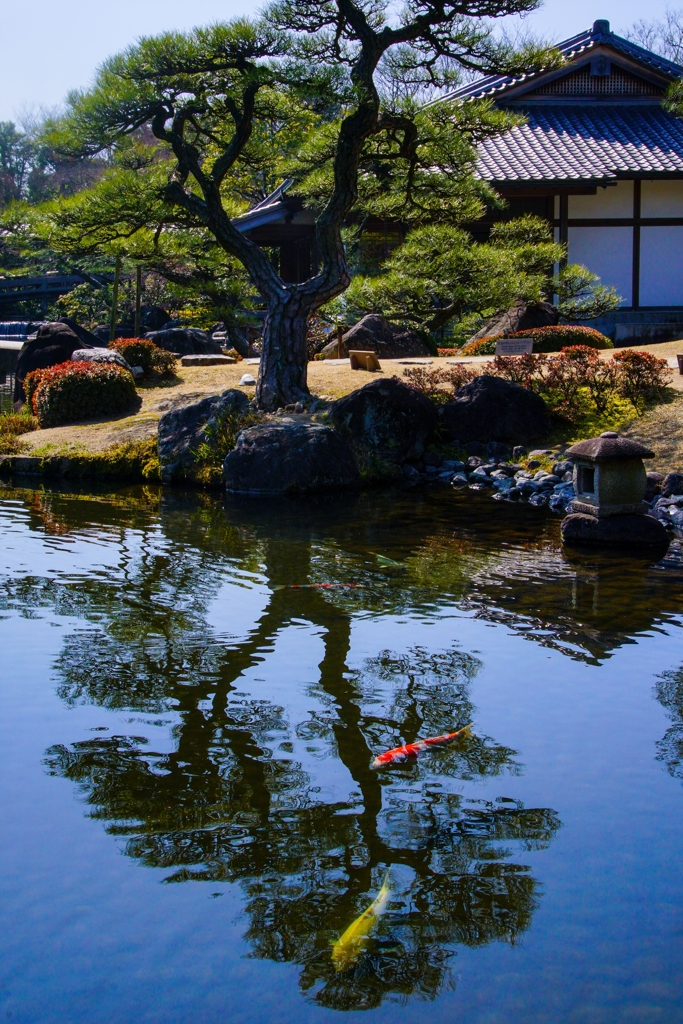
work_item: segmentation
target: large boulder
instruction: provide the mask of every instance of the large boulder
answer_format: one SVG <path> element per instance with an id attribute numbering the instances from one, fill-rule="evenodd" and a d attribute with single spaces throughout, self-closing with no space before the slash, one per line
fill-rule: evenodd
<path id="1" fill-rule="evenodd" d="M 669 497 L 673 495 L 683 494 L 683 473 L 675 472 L 669 472 L 664 478 L 661 488 L 661 492 L 665 497 Z"/>
<path id="2" fill-rule="evenodd" d="M 162 482 L 168 483 L 187 478 L 196 462 L 196 452 L 199 446 L 206 438 L 206 430 L 216 425 L 221 418 L 230 413 L 243 416 L 249 407 L 250 399 L 245 393 L 235 389 L 230 389 L 217 396 L 211 396 L 200 401 L 165 413 L 159 421 L 158 434 L 158 448 Z"/>
<path id="3" fill-rule="evenodd" d="M 64 324 L 70 328 L 74 332 L 81 342 L 81 349 L 103 346 L 101 340 L 94 334 L 79 324 L 72 318 L 64 316 L 59 318 L 57 322 Z"/>
<path id="4" fill-rule="evenodd" d="M 482 375 L 456 391 L 453 399 L 439 410 L 440 423 L 448 437 L 463 443 L 471 441 L 486 442 L 490 441 L 509 442 L 527 441 L 546 435 L 550 429 L 550 422 L 547 408 L 542 398 L 530 390 L 519 385 L 493 376 Z"/>
<path id="5" fill-rule="evenodd" d="M 599 518 L 583 513 L 571 513 L 563 519 L 561 526 L 562 539 L 565 544 L 572 546 L 580 546 L 584 545 L 630 549 L 651 549 L 661 557 L 669 547 L 669 535 L 664 525 L 657 519 L 649 515 L 622 515 Z"/>
<path id="6" fill-rule="evenodd" d="M 467 343 L 494 336 L 507 336 L 523 330 L 527 330 L 539 327 L 556 326 L 559 320 L 558 310 L 555 306 L 547 302 L 528 304 L 521 300 L 502 314 L 497 314 L 485 323 L 482 328 L 469 338 Z"/>
<path id="7" fill-rule="evenodd" d="M 98 348 L 77 349 L 72 353 L 71 360 L 75 362 L 83 362 L 114 363 L 130 371 L 131 367 L 122 355 L 114 350 Z"/>
<path id="8" fill-rule="evenodd" d="M 220 344 L 209 337 L 205 332 L 198 329 L 176 327 L 159 331 L 148 332 L 145 337 L 162 349 L 181 355 L 202 354 L 220 354 L 222 350 Z"/>
<path id="9" fill-rule="evenodd" d="M 97 339 L 97 345 L 105 347 L 108 345 L 110 337 L 110 326 L 101 324 L 94 327 L 90 333 Z"/>
<path id="10" fill-rule="evenodd" d="M 329 413 L 335 426 L 349 437 L 360 461 L 398 465 L 409 455 L 417 457 L 423 452 L 427 441 L 436 426 L 437 418 L 435 407 L 427 397 L 396 378 L 378 379 L 338 400 L 330 406 Z"/>
<path id="11" fill-rule="evenodd" d="M 364 317 L 343 336 L 342 345 L 342 355 L 347 356 L 350 351 L 374 351 L 379 357 L 385 359 L 428 356 L 432 353 L 423 338 L 411 329 L 391 323 L 378 314 L 369 314 Z M 323 347 L 321 354 L 325 358 L 336 358 L 338 354 L 338 344 L 336 340 Z"/>
<path id="12" fill-rule="evenodd" d="M 25 396 L 23 383 L 27 374 L 33 370 L 48 368 L 71 360 L 73 352 L 83 347 L 80 340 L 70 327 L 60 322 L 49 322 L 40 326 L 34 339 L 25 342 L 19 353 L 15 371 L 14 402 L 25 402 Z"/>
<path id="13" fill-rule="evenodd" d="M 159 306 L 151 304 L 142 304 L 140 310 L 140 320 L 142 329 L 149 332 L 163 329 L 168 323 L 170 319 L 169 315 L 166 310 Z"/>
<path id="14" fill-rule="evenodd" d="M 360 477 L 350 446 L 337 431 L 318 423 L 285 423 L 276 421 L 245 429 L 239 435 L 235 449 L 228 454 L 224 463 L 224 474 L 227 490 L 234 493 L 265 494 L 291 494 L 359 487 Z"/>

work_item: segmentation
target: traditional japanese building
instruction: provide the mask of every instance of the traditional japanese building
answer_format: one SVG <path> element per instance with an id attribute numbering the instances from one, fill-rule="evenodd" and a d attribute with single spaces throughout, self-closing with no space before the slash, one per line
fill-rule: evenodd
<path id="1" fill-rule="evenodd" d="M 611 32 L 608 20 L 597 20 L 592 28 L 556 46 L 566 60 L 560 69 L 512 77 L 489 75 L 450 95 L 461 102 L 487 97 L 501 107 L 525 113 L 526 123 L 481 144 L 477 173 L 508 200 L 507 216 L 535 213 L 553 222 L 557 238 L 567 243 L 569 262 L 587 265 L 605 284 L 614 286 L 623 298 L 620 310 L 592 324 L 612 336 L 618 343 L 640 338 L 683 336 L 683 121 L 664 110 L 661 103 L 668 86 L 683 75 L 683 68 Z M 296 199 L 286 197 L 286 184 L 235 223 L 256 241 L 279 248 L 281 273 L 286 281 L 304 280 L 315 265 L 314 216 Z M 472 227 L 485 237 L 491 222 L 485 220 Z"/>
<path id="2" fill-rule="evenodd" d="M 640 336 L 683 334 L 683 121 L 661 108 L 666 87 L 683 75 L 683 68 L 611 32 L 608 20 L 597 20 L 591 29 L 557 45 L 566 62 L 560 69 L 515 77 L 489 76 L 451 94 L 454 99 L 490 98 L 497 106 L 525 113 L 527 123 L 481 144 L 478 173 L 509 201 L 508 214 L 534 213 L 553 221 L 557 238 L 568 244 L 568 262 L 584 264 L 623 297 L 622 309 L 596 325 L 621 342 Z"/>

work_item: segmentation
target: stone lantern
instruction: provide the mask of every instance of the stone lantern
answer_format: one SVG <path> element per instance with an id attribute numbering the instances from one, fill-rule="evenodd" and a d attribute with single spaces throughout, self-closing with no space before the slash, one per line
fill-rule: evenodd
<path id="1" fill-rule="evenodd" d="M 650 509 L 644 499 L 648 479 L 642 459 L 654 457 L 654 453 L 640 443 L 611 432 L 605 432 L 601 436 L 577 443 L 564 453 L 565 457 L 574 462 L 574 488 L 576 495 L 570 506 L 570 514 L 562 521 L 562 536 L 565 543 L 586 543 L 626 547 L 668 548 L 669 539 L 666 529 L 658 520 L 646 514 Z"/>

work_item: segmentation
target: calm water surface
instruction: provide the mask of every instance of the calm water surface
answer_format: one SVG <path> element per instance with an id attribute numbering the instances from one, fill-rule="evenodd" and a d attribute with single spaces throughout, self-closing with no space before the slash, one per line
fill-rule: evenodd
<path id="1" fill-rule="evenodd" d="M 558 521 L 546 512 L 447 492 L 326 498 L 315 503 L 236 501 L 140 488 L 99 495 L 7 488 L 0 491 L 1 800 L 0 809 L 0 1019 L 44 1024 L 245 1022 L 392 1021 L 407 1011 L 412 1022 L 671 1022 L 683 1019 L 683 560 L 679 541 L 661 563 L 563 554 Z M 392 899 L 367 949 L 347 972 L 335 972 L 330 946 L 376 894 L 389 868 Z M 474 720 L 473 738 L 429 752 L 417 762 L 373 772 L 371 758 L 396 744 L 456 728 Z M 302 583 L 355 583 L 356 589 L 290 588 Z"/>

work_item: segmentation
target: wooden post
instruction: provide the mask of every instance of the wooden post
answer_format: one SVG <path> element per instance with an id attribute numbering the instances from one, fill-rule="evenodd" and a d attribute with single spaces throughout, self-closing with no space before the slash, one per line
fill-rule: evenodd
<path id="1" fill-rule="evenodd" d="M 568 193 L 560 194 L 560 211 L 559 240 L 564 246 L 568 246 Z M 564 257 L 560 262 L 560 270 L 567 266 L 568 259 L 566 253 Z"/>
<path id="2" fill-rule="evenodd" d="M 141 300 L 142 278 L 142 268 L 139 263 L 136 269 L 136 295 L 135 318 L 135 325 L 134 334 L 136 338 L 140 338 L 141 326 Z"/>
<path id="3" fill-rule="evenodd" d="M 337 328 L 337 342 L 338 350 L 337 355 L 339 359 L 343 358 L 343 335 L 344 331 L 343 326 L 339 325 Z"/>
<path id="4" fill-rule="evenodd" d="M 110 335 L 109 339 L 110 343 L 115 339 L 115 331 L 117 311 L 121 261 L 120 255 L 116 257 L 112 302 L 110 322 Z"/>

